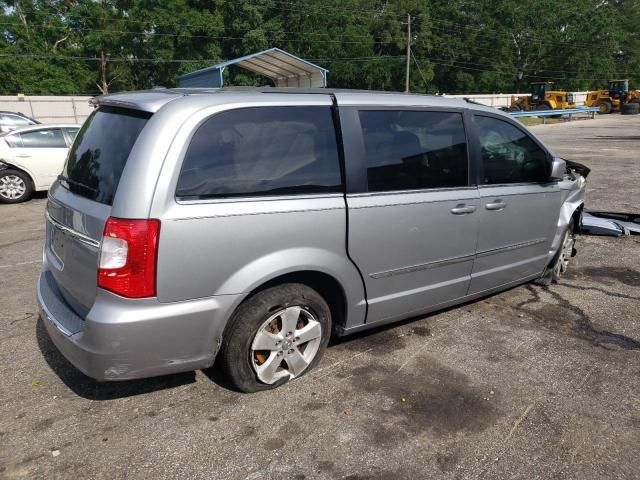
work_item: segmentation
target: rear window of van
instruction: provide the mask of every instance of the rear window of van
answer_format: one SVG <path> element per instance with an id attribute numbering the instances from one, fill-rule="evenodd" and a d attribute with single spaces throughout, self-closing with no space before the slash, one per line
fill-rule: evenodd
<path id="1" fill-rule="evenodd" d="M 131 151 L 140 133 L 152 114 L 129 109 L 102 106 L 91 114 L 78 133 L 70 150 L 67 161 L 60 179 L 61 184 L 72 192 L 103 204 L 112 205 L 121 176 Z"/>

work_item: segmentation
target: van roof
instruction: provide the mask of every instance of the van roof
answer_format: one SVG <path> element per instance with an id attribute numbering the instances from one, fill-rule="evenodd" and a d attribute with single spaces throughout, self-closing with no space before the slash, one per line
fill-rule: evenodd
<path id="1" fill-rule="evenodd" d="M 500 111 L 496 108 L 482 105 L 467 99 L 451 98 L 445 96 L 384 91 L 321 88 L 275 87 L 225 87 L 223 88 L 157 88 L 150 90 L 126 92 L 97 97 L 91 102 L 97 105 L 117 106 L 150 112 L 156 112 L 166 104 L 187 97 L 199 96 L 208 97 L 208 103 L 215 104 L 223 104 L 237 101 L 240 95 L 244 101 L 249 96 L 256 98 L 266 95 L 323 95 L 336 97 L 339 105 L 356 105 L 369 104 L 373 106 L 427 106 L 468 108 L 477 110 Z"/>

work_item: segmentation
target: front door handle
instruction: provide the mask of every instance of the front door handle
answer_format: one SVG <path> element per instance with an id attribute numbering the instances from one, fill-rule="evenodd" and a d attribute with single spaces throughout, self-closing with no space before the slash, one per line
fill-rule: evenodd
<path id="1" fill-rule="evenodd" d="M 488 202 L 484 207 L 488 210 L 501 210 L 507 207 L 507 203 L 501 200 L 497 200 L 489 204 Z"/>
<path id="2" fill-rule="evenodd" d="M 17 154 L 16 157 L 23 158 L 29 158 L 32 156 L 29 154 L 23 153 L 25 154 Z"/>
<path id="3" fill-rule="evenodd" d="M 468 206 L 464 204 L 458 204 L 458 205 L 450 210 L 452 214 L 457 215 L 461 215 L 473 213 L 476 209 L 476 207 L 474 206 Z"/>

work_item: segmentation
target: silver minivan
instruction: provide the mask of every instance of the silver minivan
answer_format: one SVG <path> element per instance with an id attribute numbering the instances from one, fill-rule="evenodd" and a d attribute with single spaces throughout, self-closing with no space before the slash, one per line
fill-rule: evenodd
<path id="1" fill-rule="evenodd" d="M 268 88 L 255 89 L 189 90 L 167 89 L 111 95 L 97 99 L 97 107 L 77 135 L 63 171 L 49 192 L 46 210 L 46 241 L 37 292 L 41 316 L 51 338 L 67 359 L 85 374 L 102 381 L 139 378 L 210 367 L 217 361 L 237 389 L 248 392 L 274 388 L 311 370 L 319 361 L 331 335 L 344 335 L 431 312 L 533 280 L 548 284 L 560 277 L 572 255 L 584 199 L 586 167 L 559 159 L 528 130 L 498 110 L 461 100 L 431 96 L 385 93 Z"/>

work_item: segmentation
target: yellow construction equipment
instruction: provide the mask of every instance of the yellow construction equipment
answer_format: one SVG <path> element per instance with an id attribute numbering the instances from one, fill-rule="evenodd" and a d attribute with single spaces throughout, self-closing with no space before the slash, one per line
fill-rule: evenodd
<path id="1" fill-rule="evenodd" d="M 554 89 L 554 82 L 531 82 L 530 87 L 531 95 L 519 97 L 515 96 L 511 96 L 511 104 L 508 110 L 513 111 L 550 110 L 575 108 L 576 106 L 572 93 Z"/>
<path id="2" fill-rule="evenodd" d="M 608 85 L 608 89 L 604 90 L 591 91 L 587 93 L 587 97 L 585 101 L 585 106 L 592 107 L 599 107 L 599 114 L 606 114 L 620 111 L 624 108 L 623 105 L 636 103 L 640 105 L 640 90 L 629 90 L 629 79 L 621 80 L 609 80 Z"/>

